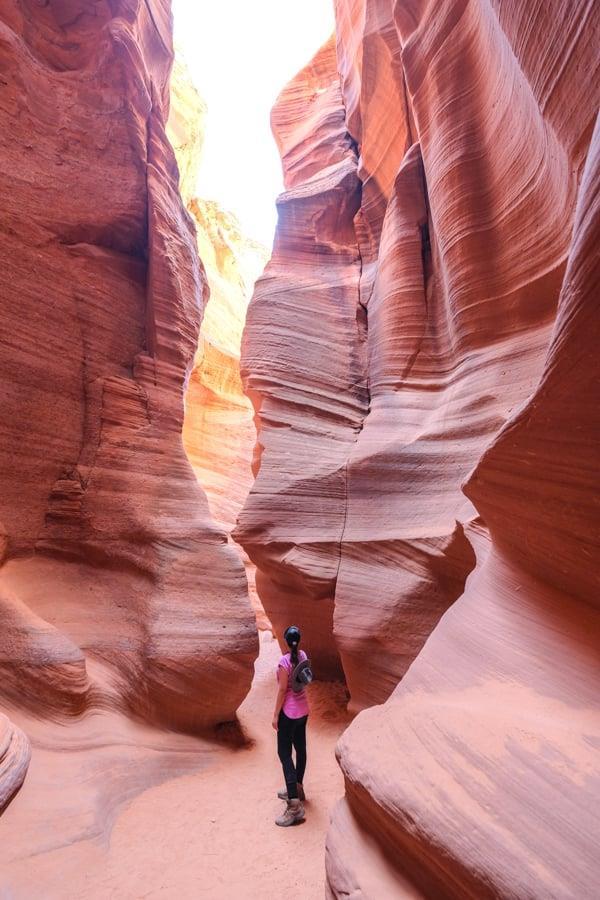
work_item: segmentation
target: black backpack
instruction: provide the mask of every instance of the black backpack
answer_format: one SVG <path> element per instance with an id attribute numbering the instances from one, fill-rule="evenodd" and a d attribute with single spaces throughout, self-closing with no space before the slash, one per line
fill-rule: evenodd
<path id="1" fill-rule="evenodd" d="M 307 658 L 297 664 L 291 673 L 290 682 L 292 690 L 297 693 L 301 691 L 315 679 L 312 670 L 310 660 Z"/>

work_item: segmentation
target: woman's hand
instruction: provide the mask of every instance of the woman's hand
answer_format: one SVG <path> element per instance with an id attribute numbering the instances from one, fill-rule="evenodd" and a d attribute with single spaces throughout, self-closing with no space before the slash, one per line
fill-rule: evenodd
<path id="1" fill-rule="evenodd" d="M 273 716 L 272 725 L 273 729 L 277 732 L 278 730 L 278 719 L 283 707 L 285 695 L 288 688 L 288 673 L 284 670 L 283 666 L 279 666 L 277 671 L 278 689 L 277 697 Z"/>

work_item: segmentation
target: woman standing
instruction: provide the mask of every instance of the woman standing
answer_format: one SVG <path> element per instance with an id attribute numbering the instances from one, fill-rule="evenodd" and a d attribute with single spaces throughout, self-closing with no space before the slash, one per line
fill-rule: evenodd
<path id="1" fill-rule="evenodd" d="M 279 797 L 287 801 L 287 805 L 283 815 L 276 819 L 276 824 L 285 828 L 305 820 L 303 780 L 306 766 L 306 728 L 309 711 L 306 689 L 296 684 L 292 687 L 292 676 L 297 666 L 308 658 L 306 654 L 298 649 L 302 634 L 297 626 L 291 625 L 284 631 L 284 639 L 291 650 L 279 659 L 277 671 L 278 689 L 272 725 L 277 733 L 278 755 L 282 765 L 287 790 L 278 792 Z M 296 756 L 295 765 L 291 755 L 294 747 Z"/>

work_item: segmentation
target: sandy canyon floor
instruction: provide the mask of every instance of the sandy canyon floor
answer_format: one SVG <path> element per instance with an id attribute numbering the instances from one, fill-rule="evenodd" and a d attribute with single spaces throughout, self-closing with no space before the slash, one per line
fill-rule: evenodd
<path id="1" fill-rule="evenodd" d="M 263 632 L 253 687 L 238 715 L 250 744 L 242 749 L 134 725 L 114 711 L 99 712 L 74 725 L 56 726 L 11 714 L 32 738 L 33 758 L 25 785 L 0 820 L 0 900 L 85 900 L 163 898 L 218 900 L 235 896 L 279 900 L 283 893 L 311 900 L 324 896 L 324 842 L 331 808 L 343 792 L 343 781 L 334 756 L 335 742 L 348 721 L 341 685 L 312 685 L 307 781 L 307 822 L 290 829 L 277 828 L 272 822 L 284 806 L 275 796 L 283 784 L 271 722 L 275 685 L 274 671 L 279 653 L 278 644 Z"/>

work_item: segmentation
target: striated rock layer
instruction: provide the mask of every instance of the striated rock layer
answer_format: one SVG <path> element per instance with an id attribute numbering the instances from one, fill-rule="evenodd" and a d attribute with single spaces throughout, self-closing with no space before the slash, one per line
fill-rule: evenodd
<path id="1" fill-rule="evenodd" d="M 180 200 L 176 160 L 165 134 L 172 60 L 170 6 L 166 0 L 103 3 L 9 0 L 0 14 L 1 130 L 0 252 L 3 259 L 2 409 L 0 519 L 3 535 L 0 586 L 0 698 L 40 715 L 61 718 L 95 704 L 109 704 L 169 727 L 190 729 L 231 718 L 249 688 L 258 645 L 243 569 L 222 528 L 215 525 L 182 447 L 183 395 L 208 289 L 199 264 L 193 225 Z"/>
<path id="2" fill-rule="evenodd" d="M 390 853 L 397 867 L 392 883 L 399 890 L 407 879 L 426 897 L 596 897 L 598 883 L 600 698 L 600 611 L 598 607 L 598 509 L 591 487 L 597 480 L 600 428 L 596 409 L 600 377 L 595 349 L 600 336 L 596 296 L 600 268 L 597 249 L 600 232 L 600 130 L 598 126 L 581 187 L 568 265 L 560 297 L 556 323 L 541 381 L 528 401 L 496 437 L 468 481 L 465 489 L 487 520 L 491 533 L 474 525 L 470 538 L 477 550 L 477 567 L 468 580 L 464 594 L 444 617 L 388 703 L 362 713 L 341 740 L 337 751 L 346 780 L 346 798 L 336 809 L 328 843 L 328 876 L 331 896 L 394 896 L 373 891 L 371 886 L 388 877 Z M 366 834 L 375 832 L 379 840 L 374 853 Z"/>
<path id="3" fill-rule="evenodd" d="M 360 714 L 339 744 L 347 792 L 333 819 L 328 844 L 328 889 L 333 897 L 441 896 L 592 897 L 599 875 L 592 847 L 598 836 L 598 773 L 593 761 L 600 739 L 599 678 L 597 458 L 599 454 L 597 312 L 592 308 L 598 238 L 596 149 L 590 143 L 600 98 L 596 4 L 560 2 L 527 8 L 510 1 L 336 0 L 337 44 L 329 43 L 280 95 L 272 117 L 287 180 L 272 260 L 254 293 L 243 343 L 242 367 L 259 425 L 256 484 L 240 517 L 237 535 L 258 567 L 257 582 L 266 610 L 277 625 L 299 619 L 318 670 L 345 673 L 354 710 L 383 704 Z"/>

